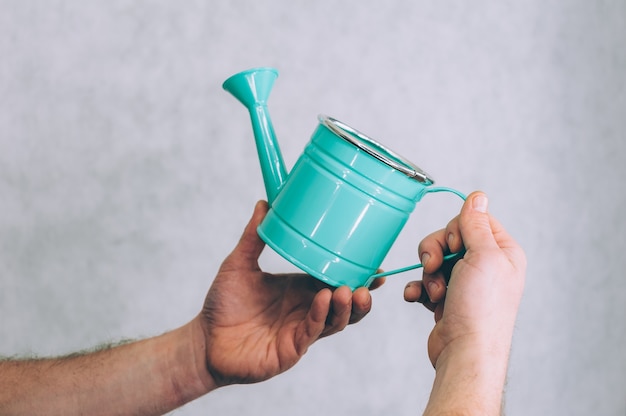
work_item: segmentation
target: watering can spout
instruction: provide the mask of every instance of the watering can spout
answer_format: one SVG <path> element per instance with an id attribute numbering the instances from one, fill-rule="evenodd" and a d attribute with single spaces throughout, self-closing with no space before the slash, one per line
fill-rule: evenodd
<path id="1" fill-rule="evenodd" d="M 287 174 L 267 106 L 267 101 L 278 72 L 272 68 L 255 68 L 233 75 L 223 83 L 223 88 L 240 101 L 249 111 L 268 201 L 270 207 L 286 179 Z"/>

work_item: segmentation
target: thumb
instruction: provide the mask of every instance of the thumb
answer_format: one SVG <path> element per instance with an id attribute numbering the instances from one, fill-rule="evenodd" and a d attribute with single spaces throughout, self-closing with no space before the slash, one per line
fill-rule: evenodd
<path id="1" fill-rule="evenodd" d="M 265 245 L 258 235 L 257 228 L 267 213 L 268 209 L 268 205 L 266 201 L 258 201 L 255 206 L 252 216 L 245 228 L 241 237 L 231 256 L 236 256 L 248 263 L 252 262 L 256 263 Z"/>
<path id="2" fill-rule="evenodd" d="M 479 250 L 491 248 L 497 248 L 498 246 L 495 240 L 490 220 L 490 216 L 487 211 L 488 207 L 488 198 L 483 192 L 472 192 L 468 197 L 461 210 L 459 227 L 464 244 L 467 250 Z"/>

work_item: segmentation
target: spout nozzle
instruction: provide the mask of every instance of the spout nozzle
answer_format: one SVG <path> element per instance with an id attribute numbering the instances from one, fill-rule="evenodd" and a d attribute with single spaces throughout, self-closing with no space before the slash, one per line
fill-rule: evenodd
<path id="1" fill-rule="evenodd" d="M 278 194 L 287 177 L 287 174 L 282 157 L 275 135 L 267 105 L 267 100 L 275 80 L 278 75 L 278 71 L 272 68 L 263 67 L 252 69 L 235 74 L 226 80 L 223 84 L 223 88 L 234 96 L 247 108 L 250 114 L 256 145 L 269 204 L 271 205 Z"/>
<path id="2" fill-rule="evenodd" d="M 265 105 L 267 101 L 275 80 L 278 76 L 277 69 L 266 67 L 252 69 L 238 73 L 230 77 L 223 83 L 222 87 L 240 101 L 246 108 L 250 109 L 258 105 Z"/>

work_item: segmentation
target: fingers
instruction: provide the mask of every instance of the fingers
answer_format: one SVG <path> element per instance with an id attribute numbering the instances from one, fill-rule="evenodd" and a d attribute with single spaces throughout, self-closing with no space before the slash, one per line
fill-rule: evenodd
<path id="1" fill-rule="evenodd" d="M 404 291 L 404 299 L 408 302 L 417 302 L 423 304 L 426 308 L 432 312 L 435 312 L 436 308 L 438 307 L 439 303 L 435 302 L 431 302 L 428 294 L 425 288 L 423 281 L 412 281 L 407 284 Z"/>
<path id="2" fill-rule="evenodd" d="M 349 320 L 349 324 L 352 324 L 358 322 L 370 312 L 372 305 L 372 300 L 370 292 L 367 288 L 362 287 L 355 290 L 352 295 L 352 309 L 351 314 Z M 383 284 L 381 283 L 375 287 L 378 287 Z"/>
<path id="3" fill-rule="evenodd" d="M 427 236 L 419 245 L 418 250 L 419 257 L 423 266 L 424 273 L 433 273 L 438 270 L 442 263 L 444 254 L 448 249 L 445 230 L 440 230 Z"/>
<path id="4" fill-rule="evenodd" d="M 427 292 L 424 286 L 422 281 L 413 281 L 408 283 L 405 287 L 404 292 L 404 297 L 405 301 L 410 302 L 417 302 L 425 304 L 430 300 Z"/>
<path id="5" fill-rule="evenodd" d="M 268 206 L 266 201 L 258 201 L 255 206 L 252 216 L 245 228 L 243 233 L 238 243 L 233 252 L 233 254 L 238 256 L 248 263 L 253 262 L 255 265 L 265 245 L 258 235 L 256 230 L 268 211 Z"/>
<path id="6" fill-rule="evenodd" d="M 352 292 L 349 287 L 343 286 L 334 290 L 332 296 L 331 307 L 326 322 L 326 327 L 323 332 L 323 336 L 327 336 L 341 331 L 348 325 L 352 311 Z"/>
<path id="7" fill-rule="evenodd" d="M 513 265 L 518 269 L 526 269 L 526 257 L 520 246 L 495 218 L 488 213 L 488 200 L 485 194 L 481 192 L 473 192 L 467 199 L 461 210 L 461 214 L 450 223 L 446 230 L 449 237 L 448 242 L 452 253 L 456 247 L 452 247 L 450 241 L 457 241 L 468 250 L 474 252 L 492 250 L 502 250 Z"/>
<path id="8" fill-rule="evenodd" d="M 448 292 L 448 280 L 452 274 L 452 270 L 458 259 L 443 261 L 445 254 L 461 252 L 465 249 L 464 264 L 473 266 L 455 270 L 481 270 L 481 275 L 489 276 L 488 270 L 492 270 L 491 275 L 507 274 L 520 276 L 519 287 L 523 286 L 526 263 L 525 254 L 521 248 L 499 223 L 488 212 L 488 201 L 486 195 L 480 191 L 470 194 L 463 206 L 459 215 L 450 221 L 444 230 L 437 231 L 424 239 L 419 246 L 419 255 L 424 268 L 422 281 L 411 282 L 405 287 L 404 294 L 405 301 L 422 303 L 426 308 L 434 312 L 436 323 L 442 318 L 445 303 L 450 304 L 461 293 L 470 298 L 482 298 L 468 294 L 469 284 L 457 290 Z M 517 269 L 518 273 L 510 273 L 511 264 Z M 461 279 L 466 283 L 469 279 Z M 470 276 L 466 272 L 464 276 Z"/>
<path id="9" fill-rule="evenodd" d="M 371 309 L 371 295 L 367 288 L 359 288 L 352 292 L 349 287 L 345 286 L 333 290 L 326 288 L 322 289 L 317 293 L 305 318 L 296 335 L 296 349 L 299 354 L 304 354 L 310 345 L 314 343 L 317 339 L 331 335 L 341 331 L 349 324 L 360 321 Z"/>
<path id="10" fill-rule="evenodd" d="M 443 229 L 429 235 L 420 244 L 418 250 L 423 267 L 423 280 L 421 283 L 424 294 L 420 292 L 420 296 L 426 296 L 430 302 L 436 303 L 442 300 L 445 296 L 448 280 L 455 261 L 449 260 L 444 262 L 444 254 L 460 252 L 463 248 L 462 238 L 454 236 L 460 236 L 458 229 L 458 222 L 455 218 L 448 226 L 445 230 Z M 410 286 L 408 295 L 405 287 L 405 296 L 412 298 L 416 296 L 411 292 L 416 290 L 416 286 Z M 426 303 L 421 300 L 420 303 Z M 420 301 L 416 299 L 413 301 Z"/>
<path id="11" fill-rule="evenodd" d="M 491 225 L 492 220 L 487 212 L 488 206 L 488 201 L 486 195 L 481 192 L 475 192 L 470 194 L 462 208 L 458 223 L 458 229 L 451 228 L 449 231 L 452 239 L 462 240 L 467 250 L 477 251 L 498 248 Z"/>
<path id="12" fill-rule="evenodd" d="M 353 293 L 348 286 L 343 286 L 333 290 L 327 310 L 319 305 L 317 305 L 319 294 L 315 298 L 311 309 L 318 311 L 326 311 L 325 320 L 325 326 L 320 337 L 328 336 L 344 330 L 346 326 L 360 321 L 370 312 L 372 305 L 372 300 L 370 292 L 368 288 L 363 287 L 356 289 Z M 330 289 L 323 289 L 324 292 L 330 292 Z"/>
<path id="13" fill-rule="evenodd" d="M 326 326 L 327 317 L 331 308 L 331 303 L 333 294 L 330 289 L 326 288 L 319 291 L 314 298 L 310 308 L 303 322 L 299 326 L 294 339 L 295 343 L 296 353 L 301 356 L 307 351 L 308 347 L 314 343 L 317 339 L 321 337 Z"/>
<path id="14" fill-rule="evenodd" d="M 432 303 L 437 303 L 441 301 L 445 296 L 447 289 L 446 276 L 450 275 L 439 272 L 435 274 L 424 274 L 422 279 L 423 285 L 426 291 L 428 296 L 428 300 Z"/>
<path id="15" fill-rule="evenodd" d="M 467 199 L 462 208 L 460 215 L 451 220 L 445 229 L 435 232 L 425 238 L 420 244 L 418 250 L 425 274 L 435 273 L 443 265 L 443 256 L 448 253 L 457 253 L 465 249 L 480 250 L 497 248 L 506 245 L 516 246 L 516 244 L 496 220 L 487 213 L 488 200 L 485 194 L 481 192 L 473 192 Z M 426 285 L 427 291 L 430 285 Z"/>
<path id="16" fill-rule="evenodd" d="M 386 277 L 381 277 L 373 280 L 373 282 L 369 285 L 368 289 L 371 291 L 376 289 L 382 286 L 386 281 Z M 382 271 L 380 268 L 377 272 L 377 273 L 381 273 Z"/>
<path id="17" fill-rule="evenodd" d="M 463 206 L 460 215 L 449 222 L 445 230 L 440 230 L 426 237 L 420 244 L 418 249 L 425 273 L 433 273 L 443 264 L 443 257 L 445 253 L 456 253 L 471 246 L 478 251 L 486 246 L 492 248 L 495 241 L 491 224 L 498 225 L 497 221 L 487 214 L 488 199 L 483 192 L 475 192 L 470 194 Z M 498 226 L 499 230 L 505 234 L 504 230 Z"/>

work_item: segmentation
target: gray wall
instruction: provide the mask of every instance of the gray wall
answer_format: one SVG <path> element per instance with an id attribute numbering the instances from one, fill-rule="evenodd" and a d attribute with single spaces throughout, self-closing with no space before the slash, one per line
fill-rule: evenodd
<path id="1" fill-rule="evenodd" d="M 256 200 L 265 197 L 245 109 L 221 89 L 221 82 L 232 73 L 254 66 L 272 65 L 281 71 L 269 104 L 286 161 L 292 165 L 315 126 L 317 113 L 328 113 L 364 131 L 420 165 L 442 184 L 466 191 L 482 189 L 491 196 L 491 209 L 525 248 L 529 259 L 528 279 L 514 341 L 507 397 L 508 415 L 626 415 L 626 287 L 624 162 L 626 155 L 626 3 L 622 1 L 400 1 L 372 2 L 290 1 L 141 1 L 1 0 L 0 9 L 0 355 L 62 354 L 114 340 L 156 335 L 184 323 L 196 314 L 219 264 L 235 244 Z M 394 276 L 374 294 L 374 310 L 361 324 L 316 344 L 296 368 L 264 384 L 221 389 L 174 413 L 182 415 L 215 414 L 338 415 L 419 414 L 425 405 L 433 376 L 425 348 L 433 317 L 419 306 L 402 302 L 402 286 L 421 275 L 414 272 Z M 445 225 L 461 206 L 456 196 L 439 194 L 427 197 L 418 207 L 383 266 L 388 269 L 415 262 L 418 241 L 426 234 Z M 272 272 L 292 269 L 267 249 L 261 263 Z"/>

